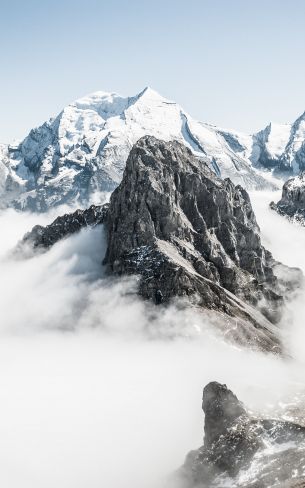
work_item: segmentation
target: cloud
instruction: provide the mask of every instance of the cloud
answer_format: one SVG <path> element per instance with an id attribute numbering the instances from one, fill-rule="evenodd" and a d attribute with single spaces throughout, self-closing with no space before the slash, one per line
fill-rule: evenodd
<path id="1" fill-rule="evenodd" d="M 14 259 L 9 251 L 28 229 L 37 223 L 48 223 L 55 215 L 18 214 L 10 209 L 0 215 L 1 240 L 0 245 L 0 431 L 2 441 L 0 447 L 0 485 L 9 488 L 81 488 L 85 486 L 115 488 L 161 488 L 168 474 L 182 463 L 187 452 L 201 444 L 203 432 L 203 415 L 201 411 L 201 389 L 210 379 L 226 383 L 253 409 L 268 409 L 274 414 L 278 400 L 287 400 L 304 387 L 304 370 L 301 361 L 284 361 L 275 357 L 240 349 L 223 341 L 206 315 L 181 308 L 177 303 L 166 309 L 153 307 L 136 297 L 136 279 L 115 280 L 107 277 L 101 265 L 105 249 L 104 228 L 87 229 L 57 244 L 46 253 L 34 255 L 29 259 Z M 267 209 L 267 194 L 262 201 L 254 195 L 258 218 L 264 239 L 277 258 L 293 265 L 305 263 L 299 239 L 305 238 L 305 229 L 288 227 L 294 242 L 287 238 L 288 223 Z M 290 304 L 293 321 L 288 330 L 290 338 L 300 327 L 295 306 Z M 301 357 L 294 342 L 290 340 L 290 351 Z"/>

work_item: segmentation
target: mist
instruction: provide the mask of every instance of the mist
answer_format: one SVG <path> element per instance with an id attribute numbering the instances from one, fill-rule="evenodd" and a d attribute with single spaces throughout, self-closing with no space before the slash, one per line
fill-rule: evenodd
<path id="1" fill-rule="evenodd" d="M 0 248 L 0 425 L 0 485 L 9 488 L 79 488 L 88 487 L 127 488 L 162 488 L 171 473 L 182 464 L 188 451 L 201 446 L 204 420 L 201 408 L 202 387 L 212 379 L 225 383 L 254 411 L 286 411 L 284 402 L 304 391 L 304 382 L 304 292 L 300 291 L 288 306 L 289 321 L 285 315 L 280 326 L 291 359 L 279 359 L 274 356 L 242 349 L 224 341 L 206 315 L 182 308 L 178 302 L 163 310 L 142 301 L 136 296 L 136 279 L 108 279 L 101 264 L 106 248 L 103 226 L 87 229 L 58 243 L 46 253 L 38 253 L 30 257 L 15 256 L 11 251 L 27 230 L 37 223 L 47 224 L 55 215 L 22 214 L 9 210 L 0 214 L 1 237 Z M 278 195 L 269 193 L 251 194 L 264 245 L 273 253 L 275 258 L 291 266 L 299 266 L 305 273 L 305 229 L 290 223 L 268 208 L 268 203 Z"/>

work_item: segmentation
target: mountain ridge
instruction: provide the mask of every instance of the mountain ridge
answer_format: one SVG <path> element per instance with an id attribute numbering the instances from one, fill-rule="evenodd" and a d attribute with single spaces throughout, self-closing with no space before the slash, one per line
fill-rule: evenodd
<path id="1" fill-rule="evenodd" d="M 151 135 L 166 141 L 177 140 L 183 143 L 197 155 L 204 159 L 219 176 L 229 177 L 235 182 L 249 188 L 259 188 L 269 185 L 244 156 L 233 150 L 219 130 L 211 125 L 196 121 L 178 104 L 161 96 L 149 86 L 133 97 L 122 97 L 114 93 L 96 92 L 76 100 L 63 109 L 58 116 L 31 130 L 27 137 L 17 145 L 10 145 L 3 147 L 0 165 L 10 173 L 10 178 L 2 177 L 2 206 L 8 204 L 20 209 L 44 211 L 51 207 L 65 203 L 87 205 L 95 192 L 112 191 L 120 182 L 129 151 L 134 143 L 145 135 Z M 14 192 L 8 190 L 13 180 Z"/>
<path id="2" fill-rule="evenodd" d="M 0 145 L 0 207 L 12 206 L 18 209 L 45 211 L 52 207 L 64 204 L 75 206 L 88 206 L 100 192 L 112 192 L 120 182 L 129 152 L 137 140 L 146 135 L 153 136 L 164 141 L 177 140 L 191 149 L 194 154 L 204 160 L 218 177 L 228 178 L 247 189 L 272 188 L 270 181 L 259 169 L 275 171 L 285 177 L 302 170 L 305 166 L 305 115 L 301 115 L 293 124 L 277 124 L 272 122 L 259 132 L 249 135 L 195 120 L 177 103 L 164 97 L 148 86 L 134 96 L 124 97 L 113 92 L 97 91 L 71 102 L 56 116 L 34 129 L 19 143 L 8 145 Z"/>

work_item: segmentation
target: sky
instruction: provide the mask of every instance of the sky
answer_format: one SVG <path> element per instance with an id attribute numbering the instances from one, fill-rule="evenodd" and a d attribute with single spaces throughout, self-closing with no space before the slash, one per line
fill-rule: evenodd
<path id="1" fill-rule="evenodd" d="M 29 130 L 55 115 L 71 101 L 97 90 L 112 91 L 131 97 L 149 85 L 164 96 L 176 101 L 195 118 L 224 127 L 250 132 L 260 129 L 270 121 L 291 122 L 305 110 L 305 68 L 303 60 L 305 49 L 305 0 L 128 0 L 0 0 L 0 61 L 1 65 L 0 88 L 0 142 L 8 142 L 24 137 Z"/>

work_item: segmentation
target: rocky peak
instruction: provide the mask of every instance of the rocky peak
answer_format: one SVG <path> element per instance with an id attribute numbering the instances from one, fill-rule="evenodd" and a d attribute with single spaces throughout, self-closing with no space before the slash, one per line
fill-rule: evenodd
<path id="1" fill-rule="evenodd" d="M 138 291 L 141 296 L 158 304 L 166 303 L 175 298 L 183 298 L 183 302 L 205 310 L 211 320 L 224 330 L 226 337 L 244 344 L 275 352 L 280 350 L 277 328 L 272 324 L 278 320 L 283 302 L 283 294 L 300 282 L 300 273 L 290 271 L 287 283 L 279 282 L 275 272 L 277 265 L 271 255 L 261 244 L 258 227 L 248 194 L 242 187 L 234 185 L 229 179 L 223 180 L 215 176 L 204 160 L 196 158 L 191 151 L 179 142 L 165 142 L 146 135 L 134 145 L 129 155 L 121 184 L 112 194 L 109 207 L 94 207 L 58 218 L 53 224 L 44 228 L 35 228 L 24 240 L 46 248 L 57 240 L 78 230 L 83 226 L 104 223 L 107 237 L 107 251 L 104 261 L 110 273 L 121 275 L 138 275 Z"/>
<path id="2" fill-rule="evenodd" d="M 236 186 L 229 180 L 218 179 L 204 161 L 196 158 L 188 148 L 178 142 L 165 142 L 146 136 L 135 144 L 128 158 L 122 182 L 112 195 L 108 215 L 108 248 L 105 261 L 113 272 L 121 274 L 137 274 L 141 275 L 140 292 L 145 298 L 153 298 L 158 302 L 167 301 L 174 296 L 186 296 L 198 300 L 201 306 L 224 311 L 230 315 L 238 303 L 233 304 L 230 292 L 250 304 L 258 306 L 259 302 L 270 303 L 262 311 L 271 320 L 276 320 L 276 313 L 269 314 L 270 310 L 277 310 L 281 300 L 279 284 L 273 270 L 274 262 L 271 255 L 261 244 L 258 227 L 247 192 L 241 186 Z"/>
<path id="3" fill-rule="evenodd" d="M 281 420 L 256 417 L 248 413 L 244 406 L 227 386 L 216 382 L 211 382 L 203 389 L 203 410 L 205 415 L 204 436 L 204 445 L 198 449 L 189 453 L 183 467 L 179 472 L 180 486 L 184 488 L 209 488 L 213 486 L 229 486 L 243 488 L 269 488 L 275 486 L 279 488 L 290 486 L 302 486 L 300 478 L 303 478 L 303 462 L 305 450 L 305 427 L 295 423 Z M 249 469 L 256 455 L 257 462 L 255 469 Z M 293 475 L 295 484 L 288 484 L 291 480 Z"/>
<path id="4" fill-rule="evenodd" d="M 228 428 L 242 415 L 246 415 L 246 411 L 242 404 L 227 386 L 216 382 L 211 382 L 203 389 L 202 408 L 205 415 L 205 425 L 204 446 L 211 446 L 215 440 L 225 433 Z"/>

